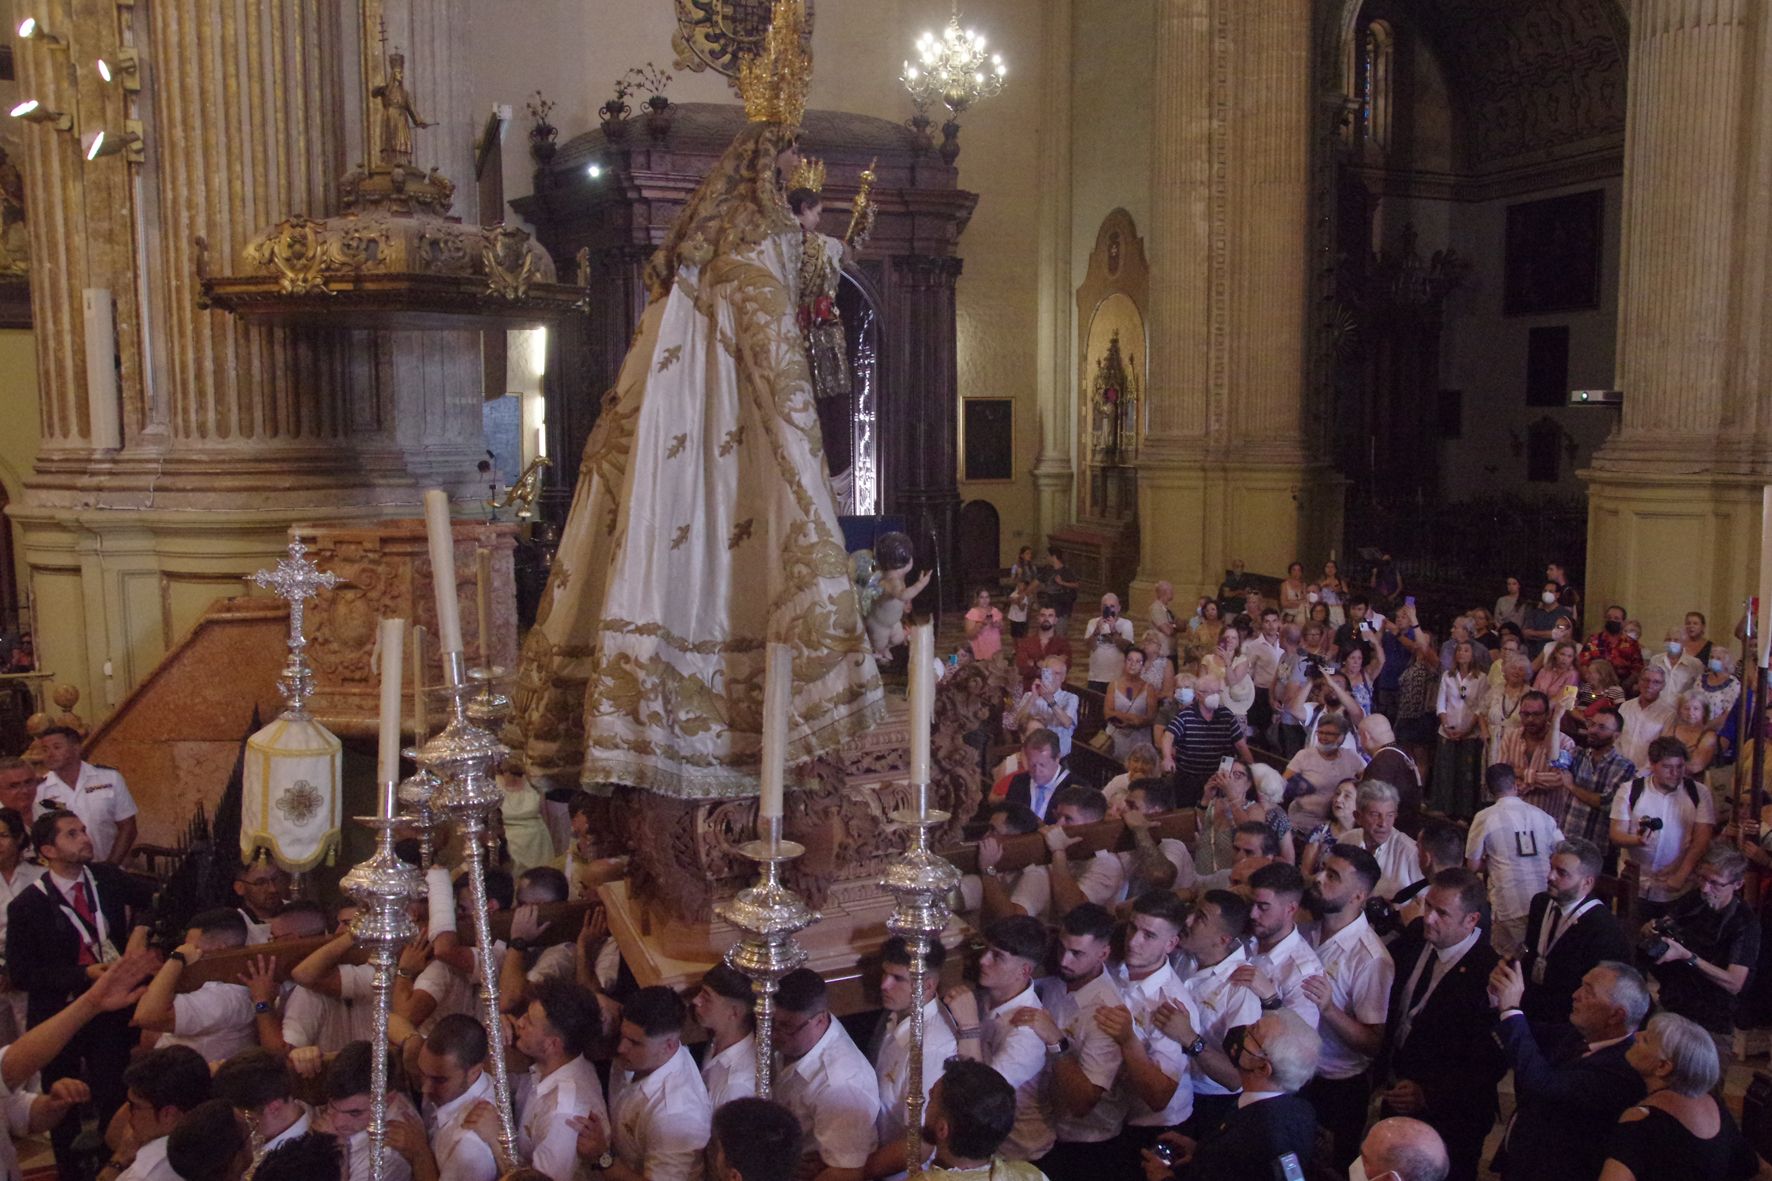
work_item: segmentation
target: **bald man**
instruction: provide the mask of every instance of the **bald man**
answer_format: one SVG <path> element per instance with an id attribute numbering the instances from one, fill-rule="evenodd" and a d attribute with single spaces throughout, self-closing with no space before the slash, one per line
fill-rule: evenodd
<path id="1" fill-rule="evenodd" d="M 1446 1181 L 1450 1167 L 1447 1150 L 1439 1134 L 1426 1123 L 1409 1117 L 1390 1117 L 1379 1121 L 1369 1130 L 1362 1144 L 1355 1171 L 1349 1176 L 1366 1178 L 1370 1181 Z"/>

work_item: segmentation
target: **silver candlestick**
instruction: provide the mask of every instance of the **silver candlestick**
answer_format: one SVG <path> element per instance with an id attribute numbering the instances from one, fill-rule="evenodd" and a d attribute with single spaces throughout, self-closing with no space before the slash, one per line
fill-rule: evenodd
<path id="1" fill-rule="evenodd" d="M 470 698 L 466 707 L 468 720 L 496 735 L 500 733 L 512 710 L 512 702 L 509 696 L 500 691 L 497 685 L 507 677 L 507 670 L 501 667 L 482 667 L 469 670 L 468 677 L 480 686 L 479 691 Z"/>
<path id="2" fill-rule="evenodd" d="M 802 845 L 781 839 L 781 818 L 759 820 L 760 838 L 741 846 L 740 853 L 763 866 L 759 882 L 716 907 L 716 914 L 746 934 L 725 953 L 725 961 L 752 981 L 755 993 L 756 1037 L 756 1095 L 767 1100 L 772 1095 L 773 1021 L 775 996 L 780 980 L 806 963 L 807 953 L 794 936 L 820 919 L 819 913 L 808 908 L 800 897 L 780 882 L 779 865 L 805 853 Z"/>
<path id="3" fill-rule="evenodd" d="M 351 924 L 354 941 L 368 950 L 368 960 L 373 970 L 371 1127 L 371 1181 L 384 1181 L 388 1082 L 388 1027 L 392 1001 L 394 970 L 402 948 L 414 938 L 418 929 L 408 912 L 410 902 L 425 895 L 419 872 L 394 855 L 394 828 L 401 822 L 391 815 L 359 818 L 362 823 L 378 832 L 376 853 L 346 874 L 339 885 L 361 908 Z M 387 811 L 391 813 L 395 784 L 385 783 L 380 791 Z"/>
<path id="4" fill-rule="evenodd" d="M 421 851 L 420 869 L 429 871 L 434 861 L 436 832 L 441 823 L 437 795 L 442 785 L 438 777 L 420 762 L 423 746 L 404 749 L 402 755 L 417 764 L 415 772 L 396 787 L 401 820 L 417 832 Z"/>
<path id="5" fill-rule="evenodd" d="M 879 884 L 895 898 L 895 909 L 886 921 L 888 931 L 905 939 L 910 955 L 910 988 L 913 1002 L 908 1017 L 910 1021 L 905 1140 L 907 1169 L 913 1176 L 923 1171 L 920 1166 L 924 1153 L 921 1137 L 924 1102 L 925 992 L 929 952 L 945 930 L 951 917 L 947 900 L 961 879 L 957 868 L 930 849 L 929 831 L 949 820 L 949 813 L 929 808 L 929 784 L 915 785 L 916 808 L 895 811 L 890 819 L 911 828 L 911 842 L 905 853 L 891 860 Z"/>
<path id="6" fill-rule="evenodd" d="M 287 706 L 282 716 L 294 720 L 306 719 L 305 702 L 312 691 L 312 674 L 305 658 L 306 640 L 304 630 L 305 602 L 323 589 L 333 589 L 339 578 L 334 572 L 322 572 L 306 557 L 307 546 L 297 537 L 289 542 L 287 555 L 273 569 L 257 571 L 253 576 L 255 585 L 270 590 L 289 604 L 290 619 L 288 643 L 289 655 L 279 679 L 279 687 Z"/>
<path id="7" fill-rule="evenodd" d="M 449 815 L 461 830 L 472 898 L 477 960 L 482 980 L 482 998 L 496 1108 L 500 1125 L 499 1141 L 507 1160 L 517 1160 L 516 1135 L 501 1027 L 501 1010 L 498 984 L 499 972 L 491 939 L 483 847 L 492 812 L 499 808 L 503 795 L 495 773 L 509 750 L 489 731 L 475 724 L 468 715 L 468 701 L 472 690 L 461 652 L 445 652 L 443 658 L 447 694 L 451 697 L 451 716 L 444 730 L 424 743 L 419 753 L 420 765 L 434 774 L 440 782 L 433 804 Z"/>

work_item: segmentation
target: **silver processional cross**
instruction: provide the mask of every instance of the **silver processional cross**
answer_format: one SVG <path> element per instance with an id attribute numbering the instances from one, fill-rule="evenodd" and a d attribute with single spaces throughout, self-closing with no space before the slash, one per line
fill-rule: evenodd
<path id="1" fill-rule="evenodd" d="M 293 719 L 306 718 L 305 702 L 312 689 L 312 674 L 305 658 L 306 642 L 304 628 L 305 603 L 322 589 L 333 589 L 339 578 L 334 572 L 322 572 L 306 555 L 308 547 L 298 538 L 290 541 L 287 554 L 272 570 L 260 570 L 253 575 L 254 583 L 288 602 L 290 618 L 288 645 L 290 653 L 279 682 L 287 707 L 283 716 Z"/>

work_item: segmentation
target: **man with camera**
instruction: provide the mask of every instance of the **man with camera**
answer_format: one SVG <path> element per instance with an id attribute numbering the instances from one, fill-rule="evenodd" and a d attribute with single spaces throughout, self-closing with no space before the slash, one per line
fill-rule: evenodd
<path id="1" fill-rule="evenodd" d="M 1659 1002 L 1664 1009 L 1696 1021 L 1714 1033 L 1729 1033 L 1736 996 L 1745 988 L 1759 952 L 1760 926 L 1750 907 L 1739 896 L 1748 861 L 1737 849 L 1721 844 L 1709 850 L 1694 872 L 1698 888 L 1674 902 L 1665 914 L 1644 926 L 1639 951 L 1660 984 Z"/>
<path id="2" fill-rule="evenodd" d="M 1638 874 L 1637 918 L 1651 921 L 1667 912 L 1672 902 L 1687 890 L 1693 870 L 1709 848 L 1717 824 L 1711 791 L 1684 775 L 1688 748 L 1676 737 L 1662 736 L 1650 743 L 1648 751 L 1650 774 L 1633 781 L 1627 790 L 1618 792 L 1613 801 L 1610 822 L 1611 844 L 1623 849 L 1627 868 Z"/>
<path id="3" fill-rule="evenodd" d="M 1133 624 L 1121 616 L 1121 605 L 1117 595 L 1110 592 L 1101 596 L 1101 613 L 1087 624 L 1084 641 L 1089 654 L 1087 687 L 1092 691 L 1106 693 L 1110 685 L 1120 678 L 1125 660 L 1125 654 L 1135 643 Z"/>

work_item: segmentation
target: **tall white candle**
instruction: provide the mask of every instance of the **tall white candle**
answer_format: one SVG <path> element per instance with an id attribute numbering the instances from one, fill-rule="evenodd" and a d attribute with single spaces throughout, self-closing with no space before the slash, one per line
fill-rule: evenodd
<path id="1" fill-rule="evenodd" d="M 414 625 L 412 629 L 412 690 L 413 698 L 415 743 L 422 746 L 429 733 L 424 688 L 424 653 L 426 629 L 419 625 Z"/>
<path id="2" fill-rule="evenodd" d="M 383 619 L 380 623 L 380 666 L 381 678 L 380 695 L 378 781 L 381 793 L 381 816 L 388 819 L 394 814 L 390 787 L 399 781 L 401 740 L 402 686 L 406 621 L 402 619 Z"/>
<path id="3" fill-rule="evenodd" d="M 448 498 L 442 490 L 432 489 L 424 493 L 424 509 L 437 609 L 439 642 L 444 653 L 459 653 L 464 652 L 456 584 L 454 550 Z"/>
<path id="4" fill-rule="evenodd" d="M 766 655 L 759 817 L 764 820 L 782 817 L 789 706 L 792 695 L 792 648 L 786 644 L 769 643 Z"/>
<path id="5" fill-rule="evenodd" d="M 1768 644 L 1767 631 L 1768 625 L 1772 620 L 1772 485 L 1763 487 L 1760 568 L 1760 574 L 1758 586 L 1759 608 L 1757 623 L 1757 641 L 1759 648 L 1759 662 L 1762 667 L 1768 667 L 1768 662 L 1772 655 L 1772 645 Z"/>
<path id="6" fill-rule="evenodd" d="M 909 649 L 910 776 L 913 786 L 930 783 L 930 760 L 934 691 L 934 636 L 932 623 L 924 622 L 910 628 Z"/>

